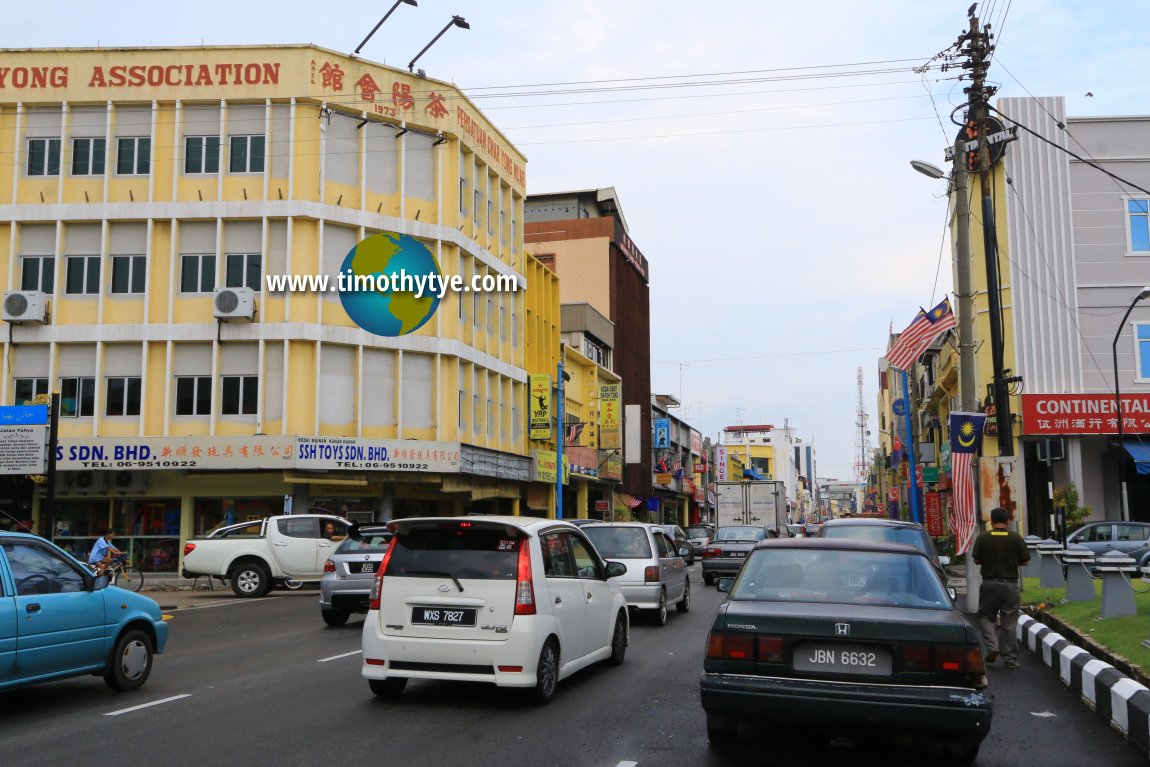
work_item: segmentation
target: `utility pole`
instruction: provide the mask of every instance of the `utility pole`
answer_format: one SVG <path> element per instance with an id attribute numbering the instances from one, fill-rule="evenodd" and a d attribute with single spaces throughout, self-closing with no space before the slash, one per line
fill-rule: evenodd
<path id="1" fill-rule="evenodd" d="M 1009 397 L 1003 359 L 1004 348 L 1002 315 L 989 141 L 988 102 L 997 89 L 987 85 L 985 79 L 993 46 L 990 42 L 989 26 L 980 29 L 978 17 L 971 12 L 967 37 L 969 43 L 971 86 L 967 89 L 970 118 L 976 127 L 978 143 L 978 169 L 980 183 L 983 235 L 993 372 L 992 390 L 995 409 L 999 456 L 1013 456 L 1013 440 Z M 967 153 L 963 152 L 962 159 L 966 161 Z"/>

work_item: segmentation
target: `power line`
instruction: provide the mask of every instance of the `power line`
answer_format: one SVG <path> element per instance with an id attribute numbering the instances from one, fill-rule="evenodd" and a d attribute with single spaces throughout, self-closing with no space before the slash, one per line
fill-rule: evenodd
<path id="1" fill-rule="evenodd" d="M 667 364 L 676 365 L 682 363 L 688 364 L 710 362 L 741 361 L 810 356 L 818 356 L 832 354 L 862 352 L 872 352 L 878 350 L 878 347 L 869 346 L 847 349 L 843 349 L 772 354 L 702 359 L 696 359 L 677 361 L 660 361 L 655 364 Z"/>

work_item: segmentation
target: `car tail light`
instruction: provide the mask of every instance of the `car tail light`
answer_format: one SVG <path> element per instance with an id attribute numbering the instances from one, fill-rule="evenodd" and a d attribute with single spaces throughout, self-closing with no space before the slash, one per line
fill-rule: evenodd
<path id="1" fill-rule="evenodd" d="M 524 670 L 522 666 L 503 665 L 499 665 L 497 668 L 499 672 L 506 673 L 520 673 Z"/>
<path id="2" fill-rule="evenodd" d="M 533 586 L 532 572 L 530 556 L 530 538 L 520 538 L 517 571 L 517 577 L 516 598 L 514 615 L 536 615 L 536 607 Z"/>
<path id="3" fill-rule="evenodd" d="M 783 637 L 757 636 L 757 658 L 759 662 L 778 663 L 783 662 Z"/>
<path id="4" fill-rule="evenodd" d="M 185 544 L 183 551 L 185 557 L 190 553 L 196 548 L 196 544 L 190 542 Z"/>
<path id="5" fill-rule="evenodd" d="M 981 675 L 985 673 L 985 664 L 981 650 L 976 646 L 945 644 L 903 644 L 902 649 L 902 665 L 904 670 L 922 672 L 930 671 Z"/>
<path id="6" fill-rule="evenodd" d="M 722 660 L 738 660 L 749 661 L 754 659 L 755 639 L 753 635 L 747 634 L 733 634 L 711 633 L 708 637 L 706 657 Z"/>
<path id="7" fill-rule="evenodd" d="M 659 566 L 646 566 L 644 572 L 644 581 L 647 583 L 656 583 L 660 581 L 661 574 Z"/>
<path id="8" fill-rule="evenodd" d="M 704 549 L 702 556 L 705 558 L 710 558 L 719 556 L 721 552 L 719 548 L 715 547 L 709 547 Z"/>
<path id="9" fill-rule="evenodd" d="M 326 573 L 336 573 L 336 568 L 334 562 L 330 559 L 326 559 L 323 570 Z"/>
<path id="10" fill-rule="evenodd" d="M 398 536 L 393 536 L 390 542 L 372 586 L 369 599 L 369 609 L 374 610 L 380 610 L 380 597 L 382 585 L 382 580 L 395 547 Z"/>

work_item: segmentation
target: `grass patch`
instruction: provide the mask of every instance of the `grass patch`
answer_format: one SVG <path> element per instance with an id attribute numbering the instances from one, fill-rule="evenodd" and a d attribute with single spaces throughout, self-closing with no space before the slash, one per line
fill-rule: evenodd
<path id="1" fill-rule="evenodd" d="M 1150 638 L 1150 593 L 1134 593 L 1137 615 L 1103 620 L 1100 617 L 1102 583 L 1100 579 L 1093 581 L 1097 598 L 1092 602 L 1062 603 L 1066 595 L 1066 588 L 1040 588 L 1038 578 L 1025 578 L 1021 600 L 1023 605 L 1033 605 L 1046 610 L 1113 653 L 1121 656 L 1144 671 L 1150 667 L 1150 649 L 1141 645 L 1142 640 Z M 1139 580 L 1134 580 L 1135 589 L 1147 589 Z"/>

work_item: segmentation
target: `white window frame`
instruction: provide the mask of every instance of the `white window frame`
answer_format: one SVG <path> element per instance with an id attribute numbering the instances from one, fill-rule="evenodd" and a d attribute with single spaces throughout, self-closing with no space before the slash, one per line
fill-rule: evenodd
<path id="1" fill-rule="evenodd" d="M 141 295 L 145 293 L 147 288 L 147 259 L 145 255 L 139 254 L 111 255 L 112 271 L 109 288 L 110 294 L 117 295 Z M 125 259 L 127 264 L 127 290 L 120 291 L 116 289 L 116 269 L 117 263 L 125 263 Z M 132 289 L 138 272 L 142 272 L 141 280 L 142 284 L 139 290 Z"/>
<path id="2" fill-rule="evenodd" d="M 117 136 L 116 141 L 117 156 L 116 161 L 116 175 L 127 176 L 142 176 L 150 174 L 151 152 L 151 136 Z M 121 156 L 124 142 L 131 142 L 132 152 L 131 170 L 121 170 Z M 146 142 L 146 152 L 141 152 L 142 142 Z"/>
<path id="3" fill-rule="evenodd" d="M 142 412 L 143 393 L 142 388 L 142 378 L 138 376 L 108 376 L 106 380 L 105 417 L 118 418 L 139 417 Z M 119 403 L 122 412 L 118 414 L 109 413 L 114 403 L 111 389 L 113 381 L 120 381 L 122 386 L 122 397 Z M 132 387 L 136 389 L 135 412 L 131 412 L 131 391 Z"/>
<path id="4" fill-rule="evenodd" d="M 102 176 L 106 174 L 107 156 L 106 139 L 102 137 L 73 137 L 72 142 L 72 153 L 70 165 L 70 172 L 72 176 Z M 81 172 L 77 172 L 77 149 L 82 143 L 87 145 L 87 165 Z M 99 154 L 99 171 L 93 170 L 97 156 Z M 98 143 L 100 152 L 95 151 Z"/>
<path id="5" fill-rule="evenodd" d="M 59 383 L 61 395 L 60 417 L 75 418 L 86 418 L 94 416 L 96 395 L 95 378 L 90 376 L 68 376 L 59 378 Z M 68 382 L 75 382 L 75 393 L 74 412 L 65 412 L 65 387 Z M 89 389 L 90 397 L 90 412 L 84 412 L 85 389 Z"/>
<path id="6" fill-rule="evenodd" d="M 261 281 L 263 277 L 262 266 L 262 253 L 226 253 L 224 259 L 224 287 L 232 288 L 241 287 L 247 287 L 259 294 L 261 288 Z M 231 278 L 231 267 L 232 259 L 243 259 L 241 270 L 241 279 L 238 284 L 233 284 Z M 253 264 L 253 260 L 258 272 L 253 285 L 248 278 L 250 269 Z"/>
<path id="7" fill-rule="evenodd" d="M 211 415 L 211 391 L 212 379 L 210 375 L 175 376 L 176 384 L 174 391 L 175 399 L 172 403 L 174 414 L 181 417 L 206 417 Z M 186 380 L 192 381 L 192 413 L 179 413 L 179 395 L 180 383 Z M 201 397 L 200 389 L 206 385 L 208 390 L 206 394 L 207 400 L 206 408 L 201 412 L 197 404 Z"/>
<path id="8" fill-rule="evenodd" d="M 216 284 L 216 270 L 217 266 L 215 254 L 207 253 L 193 253 L 191 254 L 180 254 L 180 266 L 179 281 L 180 293 L 186 295 L 201 295 L 214 292 Z M 185 290 L 183 278 L 185 259 L 197 259 L 196 280 L 195 290 Z M 211 285 L 205 290 L 203 285 L 204 279 L 204 259 L 211 259 Z"/>
<path id="9" fill-rule="evenodd" d="M 14 405 L 24 405 L 26 401 L 31 401 L 37 394 L 49 394 L 48 378 L 46 377 L 22 377 L 14 378 Z M 32 396 L 22 401 L 19 395 L 19 390 L 22 383 L 30 383 L 32 390 Z"/>
<path id="10" fill-rule="evenodd" d="M 1133 322 L 1131 325 L 1134 349 L 1134 381 L 1140 383 L 1150 382 L 1150 370 L 1143 370 L 1141 364 L 1141 344 L 1144 343 L 1150 345 L 1150 338 L 1144 339 L 1139 339 L 1139 328 L 1150 328 L 1150 322 Z"/>
<path id="11" fill-rule="evenodd" d="M 25 175 L 29 177 L 48 177 L 59 176 L 62 157 L 61 139 L 50 137 L 29 137 L 26 142 L 27 159 L 24 167 Z M 43 143 L 44 162 L 42 172 L 33 172 L 32 163 L 32 146 L 37 143 Z M 54 147 L 56 157 L 55 172 L 52 172 L 51 155 Z"/>
<path id="12" fill-rule="evenodd" d="M 221 394 L 220 401 L 221 415 L 230 416 L 254 416 L 258 414 L 259 408 L 258 394 L 259 378 L 256 374 L 242 374 L 240 375 L 227 375 L 221 376 Z M 229 411 L 226 407 L 226 392 L 230 382 L 238 382 L 237 411 Z M 251 394 L 253 402 L 251 411 L 247 413 L 244 409 L 245 395 Z"/>
<path id="13" fill-rule="evenodd" d="M 230 174 L 263 174 L 267 165 L 266 148 L 267 150 L 266 138 L 264 134 L 229 135 L 228 148 L 228 168 Z M 253 168 L 253 160 L 252 143 L 257 137 L 263 144 L 259 168 Z M 244 167 L 237 170 L 235 166 L 237 158 L 235 150 L 237 141 L 242 141 L 245 147 L 244 160 Z"/>
<path id="14" fill-rule="evenodd" d="M 197 176 L 206 175 L 218 175 L 221 157 L 221 144 L 219 135 L 189 135 L 184 137 L 184 174 Z M 215 165 L 214 169 L 208 169 L 208 154 L 209 142 L 214 139 L 216 147 Z M 194 157 L 198 159 L 200 170 L 189 170 L 189 161 Z M 190 143 L 195 140 L 200 140 L 198 156 L 192 152 Z"/>
<path id="15" fill-rule="evenodd" d="M 21 256 L 21 290 L 36 290 L 53 296 L 55 287 L 55 275 L 56 261 L 55 256 L 42 255 Z M 24 280 L 25 266 L 32 260 L 38 261 L 36 287 L 24 287 Z M 52 281 L 51 290 L 45 290 L 45 276 Z M 47 264 L 48 270 L 44 271 Z"/>
<path id="16" fill-rule="evenodd" d="M 88 254 L 84 255 L 65 255 L 64 295 L 68 296 L 99 295 L 102 271 L 101 256 Z M 83 261 L 82 282 L 82 289 L 78 291 L 70 291 L 69 276 L 72 264 L 78 261 Z M 95 276 L 91 274 L 89 264 L 94 261 L 97 265 Z M 94 278 L 94 284 L 90 284 Z"/>
<path id="17" fill-rule="evenodd" d="M 1150 209 L 1150 198 L 1144 197 L 1139 197 L 1129 196 L 1124 198 L 1123 211 L 1125 232 L 1127 243 L 1127 253 L 1132 255 L 1143 256 L 1150 256 L 1150 249 L 1144 250 L 1134 250 L 1133 243 L 1133 237 L 1131 223 L 1132 216 L 1144 216 L 1147 220 L 1148 229 L 1150 229 L 1150 213 L 1144 215 L 1140 213 L 1132 214 L 1129 209 L 1130 202 L 1145 202 L 1149 211 Z"/>

